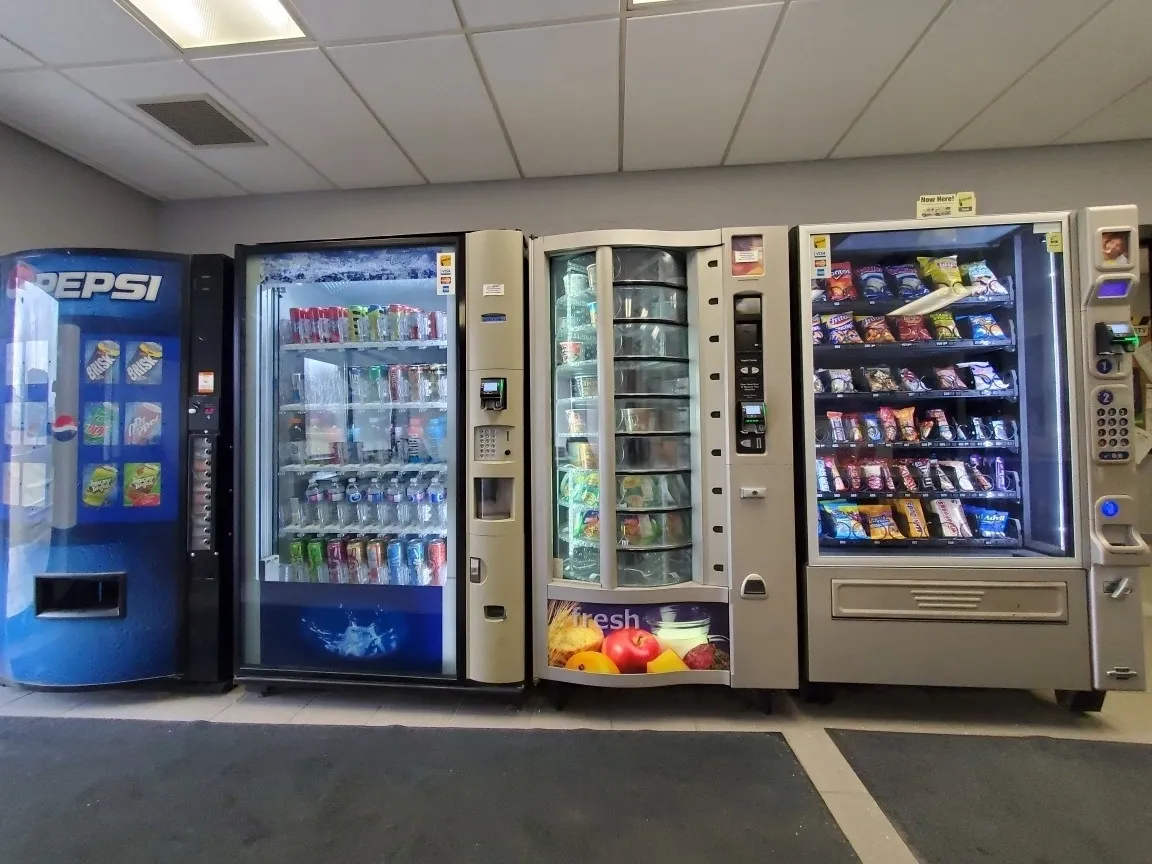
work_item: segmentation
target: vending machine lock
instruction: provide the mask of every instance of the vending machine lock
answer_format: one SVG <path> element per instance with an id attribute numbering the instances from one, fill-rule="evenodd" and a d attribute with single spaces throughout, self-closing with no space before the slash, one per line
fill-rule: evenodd
<path id="1" fill-rule="evenodd" d="M 1111 355 L 1135 352 L 1139 344 L 1139 339 L 1131 325 L 1123 322 L 1118 323 L 1098 322 L 1095 326 L 1095 346 L 1097 355 Z"/>
<path id="2" fill-rule="evenodd" d="M 482 410 L 489 411 L 504 411 L 507 407 L 506 384 L 507 378 L 482 378 L 480 384 L 480 401 Z"/>

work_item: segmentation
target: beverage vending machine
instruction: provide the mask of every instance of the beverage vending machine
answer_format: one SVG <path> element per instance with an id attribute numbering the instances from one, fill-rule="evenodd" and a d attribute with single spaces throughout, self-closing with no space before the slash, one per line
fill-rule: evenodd
<path id="1" fill-rule="evenodd" d="M 522 684 L 525 678 L 524 312 L 525 240 L 518 231 L 487 231 L 458 235 L 238 247 L 244 301 L 242 451 L 237 484 L 242 493 L 237 678 L 254 683 L 298 682 Z"/>
<path id="2" fill-rule="evenodd" d="M 0 573 L 7 604 L 0 628 L 0 681 L 39 688 L 78 688 L 168 678 L 207 684 L 231 680 L 230 606 L 231 534 L 230 490 L 218 482 L 230 472 L 232 420 L 232 261 L 222 256 L 182 256 L 140 251 L 68 249 L 25 252 L 0 258 L 0 280 L 5 292 L 0 309 L 0 336 L 4 343 L 2 474 L 0 537 L 5 565 Z"/>
<path id="3" fill-rule="evenodd" d="M 694 232 L 610 231 L 540 238 L 532 241 L 533 466 L 534 675 L 550 682 L 625 688 L 706 683 L 764 690 L 794 688 L 798 682 L 790 309 L 787 229 L 749 228 Z"/>
<path id="4" fill-rule="evenodd" d="M 807 672 L 811 681 L 1054 689 L 1069 708 L 1098 709 L 1107 690 L 1146 688 L 1138 569 L 1150 559 L 1137 527 L 1132 353 L 1136 347 L 1128 298 L 1137 277 L 1137 210 L 1121 206 L 1065 212 L 906 222 L 804 226 L 796 232 L 798 311 L 796 326 L 802 350 L 802 455 L 805 475 Z"/>

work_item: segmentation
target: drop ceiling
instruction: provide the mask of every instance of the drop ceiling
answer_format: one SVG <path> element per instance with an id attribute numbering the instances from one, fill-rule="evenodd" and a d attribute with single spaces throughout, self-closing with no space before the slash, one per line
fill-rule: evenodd
<path id="1" fill-rule="evenodd" d="M 627 0 L 286 0 L 305 39 L 184 52 L 110 0 L 0 0 L 0 120 L 161 200 L 377 187 L 1152 138 L 1152 0 L 680 0 L 629 7 Z M 262 144 L 196 148 L 135 107 L 137 103 L 205 96 L 235 117 Z"/>

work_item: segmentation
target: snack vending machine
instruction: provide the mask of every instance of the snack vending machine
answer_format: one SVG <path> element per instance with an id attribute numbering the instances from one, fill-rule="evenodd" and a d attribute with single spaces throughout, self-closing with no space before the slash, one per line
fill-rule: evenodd
<path id="1" fill-rule="evenodd" d="M 802 227 L 796 233 L 802 373 L 802 442 L 808 522 L 805 579 L 808 677 L 812 681 L 1054 689 L 1069 707 L 1097 708 L 1109 690 L 1145 688 L 1138 569 L 1149 553 L 1136 528 L 1131 352 L 1136 346 L 1126 298 L 1135 280 L 1136 212 L 1134 207 L 1101 207 L 1082 212 Z"/>
<path id="2" fill-rule="evenodd" d="M 711 683 L 766 690 L 796 687 L 798 681 L 791 354 L 787 230 L 782 228 L 749 228 L 683 233 L 611 231 L 534 239 L 532 269 L 534 523 L 533 530 L 534 671 L 538 679 L 611 687 L 643 687 L 683 683 Z"/>
<path id="3" fill-rule="evenodd" d="M 242 452 L 237 488 L 243 490 L 238 602 L 237 679 L 251 682 L 444 683 L 522 684 L 525 678 L 524 236 L 517 231 L 483 231 L 470 234 L 238 247 L 244 302 Z"/>
<path id="4" fill-rule="evenodd" d="M 208 684 L 230 681 L 230 490 L 218 480 L 227 476 L 231 458 L 231 402 L 232 291 L 231 260 L 221 256 L 182 256 L 140 251 L 69 249 L 26 252 L 0 258 L 4 386 L 0 538 L 4 559 L 0 580 L 8 604 L 0 625 L 0 681 L 44 689 L 91 687 L 165 678 Z"/>

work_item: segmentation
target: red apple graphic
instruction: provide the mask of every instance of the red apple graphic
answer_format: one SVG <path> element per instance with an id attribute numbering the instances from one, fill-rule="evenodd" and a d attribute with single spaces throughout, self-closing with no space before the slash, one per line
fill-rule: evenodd
<path id="1" fill-rule="evenodd" d="M 656 658 L 661 652 L 660 643 L 652 633 L 636 628 L 622 628 L 607 635 L 604 640 L 601 652 L 612 660 L 623 674 L 647 672 L 647 662 Z"/>

